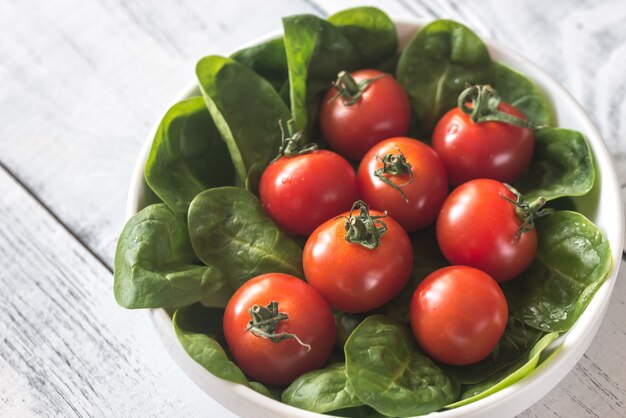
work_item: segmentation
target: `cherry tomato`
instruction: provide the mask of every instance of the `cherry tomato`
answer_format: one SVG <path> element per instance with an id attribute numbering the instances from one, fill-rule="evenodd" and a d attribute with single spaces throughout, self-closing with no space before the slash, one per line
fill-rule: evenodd
<path id="1" fill-rule="evenodd" d="M 307 236 L 326 220 L 349 209 L 356 198 L 356 175 L 348 161 L 334 152 L 323 150 L 318 150 L 299 155 L 281 157 L 269 165 L 262 175 L 259 186 L 260 199 L 269 216 L 283 229 L 293 234 Z"/>
<path id="2" fill-rule="evenodd" d="M 401 86 L 391 75 L 375 70 L 362 70 L 350 74 L 357 84 L 380 76 L 366 87 L 355 103 L 350 104 L 350 98 L 340 97 L 334 98 L 338 92 L 337 87 L 330 87 L 323 100 L 320 112 L 320 125 L 322 133 L 330 147 L 347 158 L 357 161 L 374 145 L 381 140 L 395 136 L 401 136 L 406 134 L 409 128 L 411 113 L 410 105 L 407 95 Z M 338 81 L 341 87 L 350 90 L 346 83 Z"/>
<path id="3" fill-rule="evenodd" d="M 275 385 L 287 385 L 303 373 L 319 368 L 328 360 L 335 340 L 335 322 L 330 307 L 318 292 L 302 280 L 290 275 L 279 273 L 268 273 L 249 280 L 236 291 L 227 304 L 223 321 L 225 337 L 229 348 L 236 362 L 243 371 L 254 379 L 266 384 Z M 261 317 L 266 319 L 266 324 L 255 325 L 258 321 L 253 321 L 251 310 L 256 310 Z M 262 336 L 263 332 L 275 336 L 271 338 Z"/>
<path id="4" fill-rule="evenodd" d="M 413 257 L 411 243 L 407 234 L 399 224 L 388 216 L 376 221 L 379 228 L 381 220 L 386 226 L 386 232 L 380 237 L 379 245 L 373 249 L 364 247 L 360 244 L 346 240 L 346 218 L 359 220 L 361 215 L 355 215 L 348 212 L 341 217 L 334 218 L 324 223 L 313 232 L 305 244 L 303 255 L 303 264 L 306 280 L 317 289 L 333 308 L 341 311 L 353 313 L 367 311 L 380 306 L 395 296 L 407 283 L 412 269 Z M 383 217 L 382 213 L 373 210 L 369 215 L 375 217 Z"/>
<path id="5" fill-rule="evenodd" d="M 451 264 L 472 266 L 486 272 L 499 282 L 509 280 L 520 274 L 531 263 L 537 252 L 537 235 L 534 229 L 523 232 L 523 222 L 516 212 L 517 207 L 512 201 L 516 201 L 517 197 L 508 187 L 498 181 L 487 179 L 478 179 L 465 183 L 453 190 L 444 203 L 436 224 L 437 240 L 442 253 Z"/>
<path id="6" fill-rule="evenodd" d="M 464 365 L 477 362 L 485 358 L 492 352 L 503 333 L 508 319 L 508 309 L 505 297 L 497 282 L 487 274 L 475 268 L 464 266 L 449 266 L 432 273 L 423 280 L 414 292 L 410 306 L 410 324 L 416 339 L 425 352 L 437 360 L 450 365 Z"/>
<path id="7" fill-rule="evenodd" d="M 437 124 L 433 132 L 432 145 L 442 160 L 446 168 L 450 184 L 456 186 L 473 179 L 488 178 L 507 183 L 512 183 L 519 178 L 528 166 L 532 158 L 534 146 L 534 135 L 532 129 L 519 127 L 503 122 L 486 122 L 474 123 L 467 114 L 457 107 L 446 113 Z M 497 109 L 521 119 L 525 119 L 521 111 L 501 101 Z"/>
<path id="8" fill-rule="evenodd" d="M 434 150 L 422 142 L 406 137 L 398 137 L 385 140 L 372 147 L 364 157 L 359 167 L 357 177 L 358 197 L 370 204 L 372 208 L 382 211 L 387 210 L 390 216 L 399 223 L 409 232 L 424 228 L 434 222 L 448 193 L 448 186 L 445 168 Z M 402 174 L 388 174 L 398 172 Z"/>

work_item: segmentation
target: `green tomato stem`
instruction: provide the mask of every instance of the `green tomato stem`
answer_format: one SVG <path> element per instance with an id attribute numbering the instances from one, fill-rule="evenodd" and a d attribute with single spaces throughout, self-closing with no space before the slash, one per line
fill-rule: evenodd
<path id="1" fill-rule="evenodd" d="M 531 202 L 525 201 L 523 197 L 516 189 L 506 183 L 505 185 L 516 197 L 515 201 L 501 194 L 501 197 L 515 205 L 516 215 L 522 222 L 518 230 L 514 235 L 514 239 L 518 242 L 523 233 L 531 231 L 535 225 L 535 219 L 548 215 L 554 212 L 554 210 L 550 208 L 543 208 L 547 200 L 543 197 L 539 197 Z"/>
<path id="2" fill-rule="evenodd" d="M 398 154 L 388 154 L 381 158 L 377 154 L 376 158 L 383 163 L 383 167 L 374 171 L 374 175 L 384 183 L 392 187 L 402 195 L 404 201 L 408 203 L 408 198 L 401 188 L 413 182 L 413 174 L 410 163 L 407 162 L 403 153 L 398 148 Z M 409 180 L 402 184 L 397 184 L 390 180 L 385 174 L 393 176 L 409 174 L 410 176 Z"/>
<path id="3" fill-rule="evenodd" d="M 458 106 L 464 113 L 468 114 L 473 123 L 496 122 L 501 122 L 523 128 L 536 129 L 540 128 L 526 120 L 501 111 L 498 108 L 501 100 L 495 89 L 488 85 L 476 85 L 467 87 L 459 96 L 458 101 Z"/>
<path id="4" fill-rule="evenodd" d="M 373 82 L 383 77 L 387 76 L 387 74 L 382 74 L 373 78 L 365 79 L 357 83 L 349 72 L 345 71 L 342 71 L 338 73 L 337 79 L 333 83 L 333 85 L 337 91 L 337 94 L 329 101 L 331 102 L 341 97 L 343 105 L 352 106 L 359 100 L 362 95 Z"/>
<path id="5" fill-rule="evenodd" d="M 380 244 L 381 238 L 387 230 L 387 226 L 381 219 L 387 216 L 386 212 L 381 216 L 370 216 L 367 204 L 359 200 L 354 203 L 349 215 L 346 219 L 345 226 L 346 233 L 345 238 L 348 242 L 360 245 L 371 250 L 376 249 Z M 353 214 L 354 210 L 359 210 L 359 214 L 355 216 Z"/>
<path id="6" fill-rule="evenodd" d="M 302 146 L 303 132 L 296 131 L 295 122 L 293 119 L 287 120 L 287 134 L 286 134 L 282 123 L 279 119 L 279 125 L 282 136 L 278 154 L 272 161 L 273 162 L 284 156 L 294 156 L 309 153 L 317 150 L 319 146 L 315 143 L 310 143 Z"/>
<path id="7" fill-rule="evenodd" d="M 245 332 L 249 331 L 255 336 L 268 339 L 275 343 L 291 338 L 295 339 L 298 343 L 309 351 L 311 350 L 311 346 L 301 341 L 298 336 L 292 333 L 281 332 L 275 333 L 276 328 L 281 321 L 289 319 L 286 313 L 278 311 L 278 302 L 272 301 L 265 307 L 254 304 L 248 311 L 252 319 L 247 325 Z"/>

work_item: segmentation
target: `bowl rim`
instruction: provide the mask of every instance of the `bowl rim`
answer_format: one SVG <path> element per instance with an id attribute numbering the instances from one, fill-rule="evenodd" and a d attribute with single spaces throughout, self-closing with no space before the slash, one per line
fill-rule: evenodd
<path id="1" fill-rule="evenodd" d="M 613 265 L 610 273 L 596 293 L 583 313 L 571 329 L 557 340 L 562 344 L 531 373 L 512 385 L 484 398 L 458 408 L 434 412 L 428 415 L 439 418 L 457 418 L 471 416 L 492 416 L 501 416 L 505 404 L 507 414 L 513 416 L 531 406 L 555 387 L 580 360 L 598 329 L 606 312 L 619 270 L 624 241 L 624 233 L 609 234 L 609 231 L 603 231 L 609 239 Z M 596 159 L 602 161 L 602 188 L 608 188 L 606 192 L 618 196 L 614 210 L 618 215 L 613 224 L 615 231 L 624 231 L 624 211 L 620 188 L 613 162 L 606 144 L 591 120 L 577 100 L 559 83 L 533 62 L 497 41 L 481 34 L 481 38 L 487 46 L 492 59 L 500 61 L 514 69 L 527 68 L 533 72 L 521 72 L 540 86 L 551 101 L 553 95 L 547 92 L 555 92 L 567 101 L 578 118 Z M 221 379 L 213 375 L 189 357 L 176 338 L 171 323 L 171 319 L 164 309 L 149 309 L 148 314 L 151 322 L 170 355 L 180 368 L 209 396 L 230 411 L 229 405 L 223 404 L 205 389 L 206 384 L 222 383 L 227 389 L 255 404 L 278 415 L 308 417 L 327 416 L 294 407 L 260 394 L 245 386 Z M 141 209 L 141 197 L 145 187 L 144 170 L 161 117 L 150 130 L 141 148 L 133 169 L 126 205 L 126 216 L 127 220 Z M 390 18 L 396 24 L 399 35 L 403 30 L 409 35 L 435 19 L 398 17 L 391 14 Z M 162 115 L 175 103 L 200 93 L 195 78 L 182 89 L 170 103 Z M 243 44 L 239 49 L 255 45 L 282 35 L 282 29 L 277 29 Z"/>

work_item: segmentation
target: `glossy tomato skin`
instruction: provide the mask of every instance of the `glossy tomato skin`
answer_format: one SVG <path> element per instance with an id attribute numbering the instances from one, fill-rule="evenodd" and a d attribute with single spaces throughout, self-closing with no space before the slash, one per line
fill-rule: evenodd
<path id="1" fill-rule="evenodd" d="M 292 234 L 307 236 L 326 220 L 349 209 L 356 198 L 356 175 L 349 162 L 336 153 L 325 150 L 319 150 L 296 156 L 283 156 L 269 165 L 262 175 L 259 186 L 260 199 L 269 216 L 283 229 Z"/>
<path id="2" fill-rule="evenodd" d="M 367 151 L 376 143 L 386 138 L 405 135 L 409 129 L 411 112 L 408 96 L 402 87 L 390 74 L 386 74 L 369 85 L 357 102 L 352 105 L 348 106 L 339 98 L 332 100 L 337 92 L 336 87 L 331 87 L 324 97 L 320 111 L 320 127 L 324 137 L 331 148 L 347 158 L 356 161 L 360 160 Z M 351 74 L 357 83 L 363 80 L 372 78 L 385 74 L 379 71 L 370 69 L 357 71 Z"/>
<path id="3" fill-rule="evenodd" d="M 413 257 L 410 239 L 401 226 L 390 217 L 383 218 L 388 230 L 381 238 L 380 246 L 372 250 L 355 243 L 351 243 L 345 240 L 345 218 L 330 219 L 314 231 L 306 242 L 303 254 L 303 265 L 306 279 L 329 303 L 334 309 L 351 313 L 363 312 L 379 307 L 395 296 L 407 283 L 412 269 Z M 376 211 L 370 211 L 371 216 L 378 216 L 383 214 Z M 349 212 L 342 215 L 347 217 Z"/>
<path id="4" fill-rule="evenodd" d="M 335 340 L 335 323 L 330 307 L 318 292 L 302 280 L 290 275 L 279 273 L 268 273 L 249 280 L 236 291 L 227 304 L 223 321 L 225 337 L 229 348 L 237 364 L 248 375 L 262 383 L 272 385 L 286 385 L 302 374 L 314 369 L 322 367 L 329 357 Z M 256 304 L 266 307 L 272 301 L 278 302 L 278 311 L 288 314 L 288 319 L 281 321 L 274 332 L 283 332 L 296 334 L 303 343 L 311 345 L 309 352 L 292 337 L 278 342 L 273 342 L 269 339 L 256 336 L 251 331 L 246 331 L 246 327 L 251 318 L 248 309 Z"/>
<path id="5" fill-rule="evenodd" d="M 448 261 L 452 264 L 472 266 L 485 272 L 499 282 L 510 280 L 524 271 L 532 261 L 537 251 L 537 235 L 534 229 L 523 233 L 517 239 L 516 234 L 523 223 L 516 214 L 516 208 L 514 204 L 506 200 L 503 195 L 515 201 L 516 197 L 503 183 L 489 179 L 477 179 L 463 184 L 451 192 L 444 203 L 436 224 L 437 241 L 442 252 Z"/>
<path id="6" fill-rule="evenodd" d="M 362 160 L 357 173 L 357 186 L 359 198 L 369 203 L 372 208 L 381 211 L 387 210 L 390 216 L 399 223 L 409 233 L 426 227 L 434 222 L 448 193 L 448 185 L 445 167 L 434 150 L 426 144 L 408 137 L 397 137 L 385 140 L 377 144 L 369 150 Z M 413 172 L 413 181 L 401 188 L 408 199 L 407 203 L 398 190 L 380 180 L 374 173 L 384 165 L 379 158 L 389 154 L 403 153 Z M 399 186 L 410 181 L 410 174 L 396 175 L 382 174 Z"/>
<path id="7" fill-rule="evenodd" d="M 492 352 L 503 333 L 508 319 L 508 311 L 506 299 L 501 289 L 495 280 L 480 270 L 465 266 L 450 266 L 433 272 L 423 280 L 417 288 L 411 300 L 409 317 L 413 334 L 424 351 L 437 360 L 450 365 L 465 365 L 477 362 L 485 358 Z"/>
<path id="8" fill-rule="evenodd" d="M 532 129 L 519 127 L 501 122 L 488 122 L 476 123 L 472 122 L 469 116 L 457 107 L 446 113 L 437 124 L 433 133 L 432 146 L 441 158 L 447 170 L 450 184 L 456 186 L 473 179 L 488 178 L 507 183 L 512 183 L 519 178 L 528 166 L 532 158 L 535 140 Z M 524 115 L 517 109 L 501 101 L 498 109 L 519 118 L 525 119 Z"/>

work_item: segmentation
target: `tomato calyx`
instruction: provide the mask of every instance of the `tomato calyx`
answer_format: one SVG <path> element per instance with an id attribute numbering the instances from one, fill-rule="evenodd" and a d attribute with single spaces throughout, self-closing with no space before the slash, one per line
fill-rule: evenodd
<path id="1" fill-rule="evenodd" d="M 288 315 L 283 312 L 279 312 L 278 307 L 278 302 L 272 301 L 265 307 L 256 304 L 249 308 L 248 311 L 252 319 L 247 325 L 245 331 L 249 331 L 257 337 L 266 338 L 275 343 L 291 338 L 295 339 L 298 343 L 309 351 L 311 350 L 311 346 L 301 341 L 296 334 L 284 332 L 276 333 L 276 328 L 281 321 L 288 319 Z"/>
<path id="2" fill-rule="evenodd" d="M 523 197 L 516 189 L 506 183 L 505 185 L 517 198 L 514 200 L 502 194 L 499 195 L 506 200 L 512 203 L 516 206 L 516 214 L 522 222 L 518 230 L 514 235 L 516 241 L 519 241 L 523 233 L 531 231 L 535 227 L 534 219 L 548 215 L 554 212 L 554 210 L 550 208 L 544 208 L 546 201 L 544 197 L 539 197 L 533 201 L 527 202 Z"/>
<path id="3" fill-rule="evenodd" d="M 376 159 L 383 163 L 383 167 L 375 170 L 374 175 L 384 183 L 396 189 L 403 197 L 404 201 L 408 203 L 408 198 L 401 188 L 413 182 L 413 174 L 410 163 L 408 163 L 402 151 L 398 148 L 398 154 L 387 154 L 382 158 L 376 155 Z M 388 174 L 392 176 L 399 175 L 409 174 L 410 177 L 408 181 L 402 184 L 397 184 L 392 181 L 386 176 L 383 174 Z"/>
<path id="4" fill-rule="evenodd" d="M 501 100 L 495 89 L 489 85 L 473 85 L 466 88 L 459 96 L 457 104 L 460 110 L 467 114 L 473 123 L 494 122 L 500 122 L 516 126 L 522 128 L 536 129 L 540 128 L 526 120 L 502 111 L 498 109 Z"/>
<path id="5" fill-rule="evenodd" d="M 329 103 L 341 97 L 343 105 L 352 106 L 357 102 L 368 87 L 371 84 L 375 81 L 383 77 L 387 76 L 387 74 L 382 74 L 372 78 L 365 79 L 357 83 L 350 73 L 346 71 L 339 72 L 336 80 L 332 83 L 338 93 L 329 101 Z"/>
<path id="6" fill-rule="evenodd" d="M 296 130 L 294 119 L 287 120 L 287 135 L 285 132 L 282 121 L 278 121 L 282 136 L 278 154 L 272 161 L 273 162 L 284 156 L 292 156 L 301 155 L 315 151 L 319 148 L 316 143 L 309 143 L 305 145 L 302 145 L 303 133 Z"/>
<path id="7" fill-rule="evenodd" d="M 376 249 L 380 244 L 381 238 L 387 230 L 387 225 L 381 220 L 387 216 L 386 211 L 383 215 L 375 216 L 369 215 L 369 208 L 365 202 L 358 200 L 353 205 L 349 215 L 346 219 L 345 226 L 346 233 L 345 238 L 348 242 L 360 245 L 368 249 Z M 355 216 L 353 212 L 359 209 L 359 214 Z"/>

